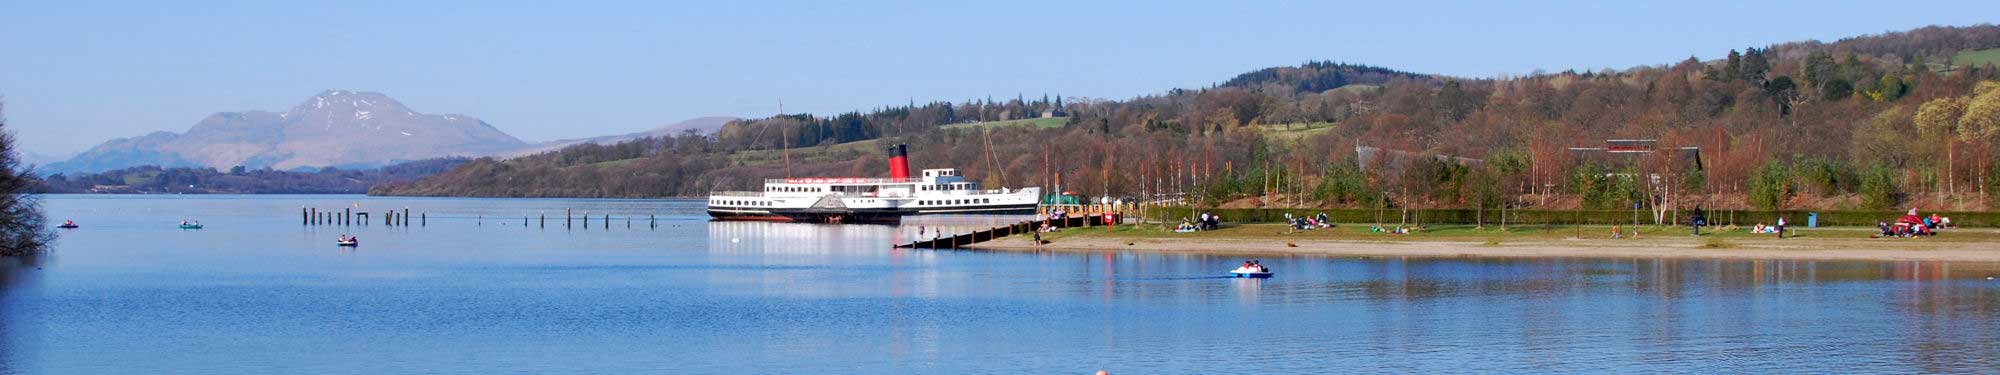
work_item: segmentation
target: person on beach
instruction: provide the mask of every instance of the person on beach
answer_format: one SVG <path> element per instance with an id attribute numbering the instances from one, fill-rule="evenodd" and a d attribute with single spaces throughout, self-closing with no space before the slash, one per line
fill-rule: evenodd
<path id="1" fill-rule="evenodd" d="M 1707 224 L 1705 213 L 1701 206 L 1697 206 L 1692 213 L 1690 222 L 1693 236 L 1697 236 L 1701 235 L 1700 231 L 1702 226 L 1708 225 Z"/>
<path id="2" fill-rule="evenodd" d="M 1787 223 L 1784 217 L 1780 216 L 1777 220 L 1776 225 L 1771 228 L 1776 235 L 1780 239 L 1784 238 L 1784 233 L 1785 227 Z"/>

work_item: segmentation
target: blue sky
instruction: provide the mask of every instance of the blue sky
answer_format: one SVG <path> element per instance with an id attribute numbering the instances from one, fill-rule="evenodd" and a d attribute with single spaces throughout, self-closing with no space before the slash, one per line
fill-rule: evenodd
<path id="1" fill-rule="evenodd" d="M 284 110 L 321 91 L 333 88 L 384 92 L 421 112 L 471 114 L 528 141 L 623 133 L 704 115 L 766 116 L 782 101 L 787 112 L 841 112 L 909 102 L 1050 94 L 1117 99 L 1213 84 L 1245 71 L 1312 60 L 1338 60 L 1421 72 L 1483 77 L 1546 70 L 1618 68 L 1721 56 L 1730 49 L 1807 39 L 1825 40 L 1933 25 L 1965 25 L 1996 21 L 2000 2 L 1623 2 L 1441 3 L 1419 2 L 1179 2 L 995 1 L 831 2 L 351 1 L 132 2 L 0 0 L 0 90 L 9 124 L 27 151 L 49 154 L 74 153 L 108 139 L 161 130 L 182 131 L 213 111 Z"/>

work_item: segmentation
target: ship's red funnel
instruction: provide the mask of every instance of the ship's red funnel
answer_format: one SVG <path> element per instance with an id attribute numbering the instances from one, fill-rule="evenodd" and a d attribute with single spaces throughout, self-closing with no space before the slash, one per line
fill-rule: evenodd
<path id="1" fill-rule="evenodd" d="M 898 144 L 885 148 L 888 155 L 888 162 L 890 170 L 890 177 L 894 179 L 905 179 L 910 178 L 910 171 L 907 158 L 907 145 L 903 144 Z"/>

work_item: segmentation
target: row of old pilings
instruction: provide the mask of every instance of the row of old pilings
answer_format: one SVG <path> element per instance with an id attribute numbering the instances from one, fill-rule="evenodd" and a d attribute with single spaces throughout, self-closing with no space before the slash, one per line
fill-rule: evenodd
<path id="1" fill-rule="evenodd" d="M 567 229 L 580 222 L 584 229 L 590 229 L 592 218 L 588 211 L 579 213 L 572 209 L 565 207 L 562 226 Z M 543 211 L 536 215 L 536 225 L 541 228 L 547 228 L 547 212 Z M 610 229 L 612 218 L 608 212 L 600 216 L 601 228 Z M 648 229 L 658 228 L 656 215 L 648 214 Z M 633 216 L 625 216 L 624 221 L 626 228 L 632 228 Z M 528 227 L 530 223 L 530 215 L 523 215 L 522 227 Z M 483 226 L 483 215 L 480 222 Z"/>
<path id="2" fill-rule="evenodd" d="M 352 208 L 343 208 L 339 210 L 323 210 L 311 207 L 303 207 L 301 211 L 302 225 L 311 226 L 330 225 L 334 226 L 367 225 L 370 220 L 370 213 L 363 211 L 358 212 Z M 579 212 L 565 208 L 562 226 L 567 229 L 579 224 L 585 229 L 591 228 L 593 219 L 599 222 L 602 228 L 608 229 L 612 228 L 612 216 L 608 213 L 594 217 L 587 211 Z M 427 226 L 428 217 L 427 212 L 420 211 L 413 214 L 409 208 L 399 210 L 388 210 L 382 213 L 383 224 L 393 226 L 411 226 L 411 218 L 417 218 L 417 226 Z M 533 216 L 524 215 L 522 219 L 522 227 L 530 227 L 532 217 L 537 226 L 544 228 L 548 227 L 548 215 L 546 211 Z M 657 216 L 649 213 L 647 220 L 648 228 L 658 228 Z M 623 221 L 626 228 L 633 228 L 634 216 L 625 216 Z M 478 224 L 483 226 L 484 220 L 483 214 L 477 217 Z"/>
<path id="3" fill-rule="evenodd" d="M 339 211 L 329 210 L 323 210 L 311 207 L 303 207 L 301 211 L 302 225 L 310 226 L 329 225 L 341 226 L 358 225 L 367 225 L 370 221 L 370 213 L 364 211 L 358 212 L 352 208 L 343 208 Z M 404 208 L 399 212 L 393 209 L 383 212 L 383 224 L 393 226 L 409 226 L 411 214 L 409 208 Z M 415 215 L 419 218 L 418 225 L 422 226 L 427 225 L 427 212 L 419 212 Z"/>

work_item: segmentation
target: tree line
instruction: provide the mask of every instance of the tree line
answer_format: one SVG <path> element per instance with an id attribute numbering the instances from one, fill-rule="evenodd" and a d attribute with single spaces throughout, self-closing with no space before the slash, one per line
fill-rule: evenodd
<path id="1" fill-rule="evenodd" d="M 370 187 L 382 184 L 411 181 L 448 170 L 470 160 L 465 158 L 438 158 L 403 163 L 366 170 L 350 170 L 328 167 L 309 172 L 273 170 L 269 168 L 253 169 L 237 166 L 225 172 L 213 168 L 141 166 L 109 171 L 71 175 L 55 174 L 41 180 L 36 188 L 38 193 L 116 193 L 141 194 L 365 194 Z"/>
<path id="2" fill-rule="evenodd" d="M 913 104 L 831 116 L 796 114 L 733 122 L 713 137 L 685 136 L 642 140 L 623 145 L 583 146 L 512 160 L 477 160 L 432 178 L 375 189 L 380 194 L 515 196 L 699 196 L 715 190 L 753 190 L 765 178 L 793 175 L 882 175 L 880 151 L 843 145 L 910 143 L 914 167 L 956 167 L 989 185 L 1044 186 L 1091 196 L 1190 197 L 1215 205 L 1285 205 L 1339 207 L 1620 208 L 1638 204 L 1657 207 L 1868 209 L 1921 206 L 1937 209 L 1985 209 L 1995 194 L 1986 194 L 1995 133 L 1992 83 L 2000 74 L 1994 66 L 1950 66 L 1951 54 L 2000 47 L 2000 27 L 1981 26 L 1936 27 L 1823 42 L 1798 42 L 1733 50 L 1717 61 L 1687 60 L 1620 70 L 1576 71 L 1476 78 L 1417 74 L 1355 64 L 1320 62 L 1255 70 L 1206 88 L 1176 90 L 1119 101 L 1046 99 Z M 1020 127 L 947 128 L 943 125 L 1020 118 L 1051 110 L 1066 113 L 1066 125 L 1055 130 Z M 1659 152 L 1614 159 L 1585 155 L 1571 148 L 1604 146 L 1606 139 L 1656 139 Z M 1397 158 L 1356 159 L 1360 148 L 1396 151 Z M 1672 150 L 1698 146 L 1698 165 Z M 782 164 L 773 154 L 798 156 Z"/>

